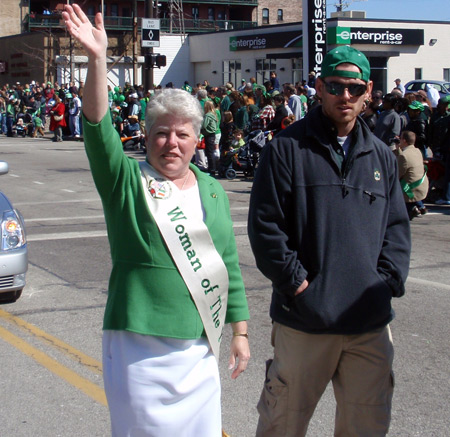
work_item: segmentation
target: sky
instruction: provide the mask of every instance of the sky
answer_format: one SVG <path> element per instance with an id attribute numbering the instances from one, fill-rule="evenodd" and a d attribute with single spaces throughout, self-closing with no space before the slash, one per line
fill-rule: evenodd
<path id="1" fill-rule="evenodd" d="M 343 10 L 351 10 L 366 11 L 366 18 L 371 19 L 415 20 L 450 21 L 450 0 L 353 0 L 327 0 L 327 12 L 328 16 L 336 10 L 335 4 L 342 2 L 344 6 Z"/>

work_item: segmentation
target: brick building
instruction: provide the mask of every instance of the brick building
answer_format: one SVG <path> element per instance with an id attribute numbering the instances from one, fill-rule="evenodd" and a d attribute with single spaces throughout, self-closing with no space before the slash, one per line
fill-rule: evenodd
<path id="1" fill-rule="evenodd" d="M 80 80 L 77 75 L 84 61 L 83 55 L 65 31 L 61 16 L 65 4 L 74 0 L 2 0 L 0 11 L 0 85 L 17 81 L 25 82 L 34 79 L 42 81 L 53 80 Z M 161 18 L 161 36 L 177 34 L 183 31 L 187 35 L 222 30 L 233 30 L 254 28 L 261 25 L 270 25 L 300 21 L 302 0 L 281 0 L 275 5 L 267 0 L 210 0 L 184 1 L 181 10 L 179 0 L 158 0 L 156 9 L 151 12 L 154 18 Z M 116 70 L 114 82 L 129 80 L 133 82 L 141 82 L 144 59 L 140 41 L 140 18 L 146 17 L 146 0 L 103 0 L 105 26 L 109 39 L 108 54 L 111 68 Z M 79 0 L 77 2 L 91 18 L 102 7 L 99 0 Z M 173 47 L 172 40 L 168 46 Z"/>

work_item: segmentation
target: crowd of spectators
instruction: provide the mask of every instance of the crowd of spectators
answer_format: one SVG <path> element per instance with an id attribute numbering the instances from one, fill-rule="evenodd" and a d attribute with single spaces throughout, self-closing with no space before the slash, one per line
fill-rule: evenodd
<path id="1" fill-rule="evenodd" d="M 405 198 L 411 219 L 426 214 L 427 210 L 423 202 L 425 199 L 440 205 L 450 205 L 450 128 L 449 97 L 441 97 L 436 89 L 429 85 L 423 90 L 413 93 L 406 93 L 400 79 L 396 79 L 394 88 L 384 96 L 381 90 L 374 90 L 371 97 L 361 115 L 374 134 L 389 146 L 397 156 L 399 163 L 405 172 L 402 176 L 415 175 L 408 186 L 404 188 Z M 418 160 L 410 146 L 421 151 L 422 160 Z M 407 195 L 405 190 L 421 181 L 418 185 Z M 422 176 L 417 178 L 420 169 Z M 404 170 L 409 164 L 409 171 Z"/>
<path id="2" fill-rule="evenodd" d="M 0 133 L 9 137 L 18 136 L 29 136 L 35 138 L 39 135 L 44 138 L 46 129 L 52 132 L 54 141 L 58 142 L 68 137 L 81 138 L 81 125 L 80 121 L 83 84 L 76 86 L 73 82 L 61 86 L 57 83 L 48 82 L 44 85 L 32 80 L 32 83 L 23 85 L 18 82 L 14 85 L 6 84 L 0 90 Z"/>
<path id="3" fill-rule="evenodd" d="M 307 80 L 295 84 L 289 83 L 280 84 L 276 71 L 272 71 L 268 80 L 261 84 L 253 77 L 248 80 L 243 79 L 237 88 L 231 81 L 221 86 L 213 86 L 206 80 L 193 86 L 187 81 L 180 87 L 198 98 L 205 113 L 205 117 L 196 158 L 197 166 L 215 176 L 218 160 L 231 150 L 235 150 L 245 144 L 244 138 L 252 131 L 259 130 L 275 134 L 290 124 L 306 116 L 314 106 L 320 104 L 315 92 L 315 74 L 310 74 Z M 449 98 L 439 98 L 439 93 L 432 87 L 413 93 L 406 94 L 400 79 L 396 79 L 394 88 L 384 96 L 382 90 L 374 90 L 361 115 L 374 134 L 388 145 L 397 155 L 401 155 L 403 149 L 399 145 L 402 133 L 411 131 L 414 135 L 414 145 L 422 154 L 430 184 L 430 191 L 434 190 L 435 201 L 439 204 L 450 204 L 449 171 L 450 129 Z M 10 136 L 20 135 L 33 137 L 44 136 L 46 131 L 53 132 L 53 141 L 62 141 L 69 138 L 79 139 L 82 134 L 81 114 L 83 91 L 83 82 L 60 85 L 56 82 L 39 83 L 34 81 L 29 84 L 4 85 L 0 90 L 0 133 Z M 144 136 L 146 106 L 153 92 L 157 92 L 162 86 L 146 91 L 142 85 L 132 85 L 127 82 L 122 86 L 108 87 L 109 104 L 112 122 L 121 137 L 128 138 L 138 135 Z M 412 216 L 426 214 L 426 209 L 420 198 Z M 173 88 L 174 84 L 170 81 L 164 87 Z"/>

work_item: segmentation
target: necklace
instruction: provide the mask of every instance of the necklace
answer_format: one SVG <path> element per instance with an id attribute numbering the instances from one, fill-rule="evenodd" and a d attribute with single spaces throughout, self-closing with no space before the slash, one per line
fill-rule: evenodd
<path id="1" fill-rule="evenodd" d="M 188 173 L 184 181 L 180 190 L 182 191 L 184 188 L 189 178 L 191 172 L 188 168 Z"/>

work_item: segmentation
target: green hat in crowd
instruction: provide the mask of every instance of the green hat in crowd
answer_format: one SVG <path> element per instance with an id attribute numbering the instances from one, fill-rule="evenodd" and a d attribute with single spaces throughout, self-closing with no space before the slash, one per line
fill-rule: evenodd
<path id="1" fill-rule="evenodd" d="M 408 105 L 408 108 L 415 110 L 418 110 L 423 111 L 424 109 L 424 105 L 420 102 L 416 100 L 417 101 L 412 101 L 410 105 Z"/>
<path id="2" fill-rule="evenodd" d="M 360 79 L 366 82 L 370 81 L 370 65 L 366 56 L 360 51 L 349 46 L 340 46 L 327 53 L 323 60 L 321 67 L 320 77 L 324 78 L 325 77 L 336 76 L 340 77 Z M 344 63 L 350 63 L 356 65 L 362 72 L 345 71 L 336 69 L 339 65 Z"/>

